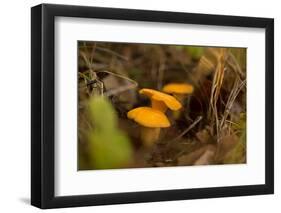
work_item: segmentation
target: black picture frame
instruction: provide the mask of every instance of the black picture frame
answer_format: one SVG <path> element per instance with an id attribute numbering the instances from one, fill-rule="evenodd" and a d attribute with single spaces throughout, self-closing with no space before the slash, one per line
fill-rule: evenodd
<path id="1" fill-rule="evenodd" d="M 95 7 L 42 4 L 31 8 L 31 98 L 31 191 L 31 204 L 44 209 L 48 208 L 71 207 L 97 205 L 129 203 L 162 201 L 203 198 L 210 198 L 266 194 L 270 194 L 274 193 L 274 20 L 269 18 L 263 18 L 231 16 L 155 11 L 119 9 Z M 54 21 L 57 16 L 69 17 L 92 18 L 154 22 L 192 24 L 257 28 L 264 28 L 266 33 L 265 63 L 266 107 L 265 166 L 265 184 L 257 185 L 235 186 L 231 186 L 208 188 L 167 190 L 123 193 L 102 194 L 65 196 L 57 197 L 54 194 L 55 185 L 54 154 L 55 111 L 54 58 Z"/>

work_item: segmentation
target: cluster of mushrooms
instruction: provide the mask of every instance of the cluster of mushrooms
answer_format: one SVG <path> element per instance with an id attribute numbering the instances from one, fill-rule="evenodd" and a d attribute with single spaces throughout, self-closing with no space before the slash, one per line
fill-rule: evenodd
<path id="1" fill-rule="evenodd" d="M 140 94 L 145 95 L 149 97 L 151 101 L 151 106 L 138 107 L 129 111 L 127 114 L 128 118 L 133 120 L 141 126 L 140 131 L 140 137 L 145 147 L 150 147 L 158 141 L 160 133 L 161 128 L 166 128 L 172 126 L 168 118 L 165 113 L 168 109 L 174 111 L 178 112 L 182 107 L 183 102 L 186 96 L 193 92 L 193 86 L 189 84 L 183 83 L 170 83 L 163 87 L 162 92 L 152 89 L 144 88 L 139 91 Z"/>

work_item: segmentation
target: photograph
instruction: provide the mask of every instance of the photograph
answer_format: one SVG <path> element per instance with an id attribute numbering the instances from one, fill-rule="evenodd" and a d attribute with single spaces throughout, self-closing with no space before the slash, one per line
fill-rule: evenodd
<path id="1" fill-rule="evenodd" d="M 77 49 L 78 109 L 78 142 L 78 170 L 87 170 L 164 167 L 210 165 L 245 164 L 247 159 L 246 127 L 247 109 L 247 82 L 246 66 L 247 60 L 247 49 L 242 47 L 218 47 L 194 45 L 154 44 L 83 41 L 77 41 Z"/>

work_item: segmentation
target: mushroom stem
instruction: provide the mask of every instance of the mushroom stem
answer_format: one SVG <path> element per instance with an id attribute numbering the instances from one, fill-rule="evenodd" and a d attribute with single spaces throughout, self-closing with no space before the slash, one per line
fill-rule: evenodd
<path id="1" fill-rule="evenodd" d="M 151 107 L 154 109 L 158 110 L 164 113 L 166 112 L 167 108 L 166 104 L 164 102 L 155 100 L 152 99 L 151 103 Z"/>
<path id="2" fill-rule="evenodd" d="M 174 92 L 173 96 L 183 105 L 184 103 L 185 95 L 181 94 L 175 94 Z M 178 120 L 180 117 L 182 113 L 182 109 L 175 111 L 173 111 L 173 116 L 175 120 Z"/>
<path id="3" fill-rule="evenodd" d="M 141 139 L 143 143 L 144 146 L 146 147 L 150 147 L 157 142 L 158 139 L 160 134 L 160 128 L 154 128 L 146 127 L 142 126 L 141 129 L 140 133 Z"/>

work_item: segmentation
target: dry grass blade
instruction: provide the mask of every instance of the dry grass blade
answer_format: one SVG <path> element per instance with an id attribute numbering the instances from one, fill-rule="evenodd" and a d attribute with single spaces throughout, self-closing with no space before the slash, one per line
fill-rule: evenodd
<path id="1" fill-rule="evenodd" d="M 241 79 L 245 79 L 246 75 L 245 74 L 242 70 L 237 60 L 231 52 L 229 52 L 228 57 L 229 55 L 229 60 L 227 60 L 228 65 L 237 73 L 240 78 Z"/>
<path id="2" fill-rule="evenodd" d="M 237 77 L 235 83 L 234 83 L 232 91 L 231 91 L 228 99 L 226 104 L 224 113 L 220 123 L 220 128 L 223 128 L 226 120 L 229 114 L 235 100 L 241 90 L 246 84 L 246 80 L 245 80 L 241 82 L 239 77 Z"/>
<path id="3" fill-rule="evenodd" d="M 116 52 L 106 48 L 100 47 L 96 47 L 97 50 L 105 52 L 116 56 L 117 57 L 126 61 L 128 61 L 128 58 Z"/>
<path id="4" fill-rule="evenodd" d="M 219 136 L 216 138 L 219 138 L 220 130 L 218 114 L 217 107 L 217 102 L 220 95 L 220 93 L 222 86 L 223 81 L 225 72 L 225 67 L 226 49 L 221 47 L 219 53 L 214 53 L 217 55 L 218 59 L 218 61 L 213 80 L 212 84 L 210 100 L 210 104 L 208 112 L 208 117 L 211 122 L 211 123 L 215 123 L 217 136 Z"/>

